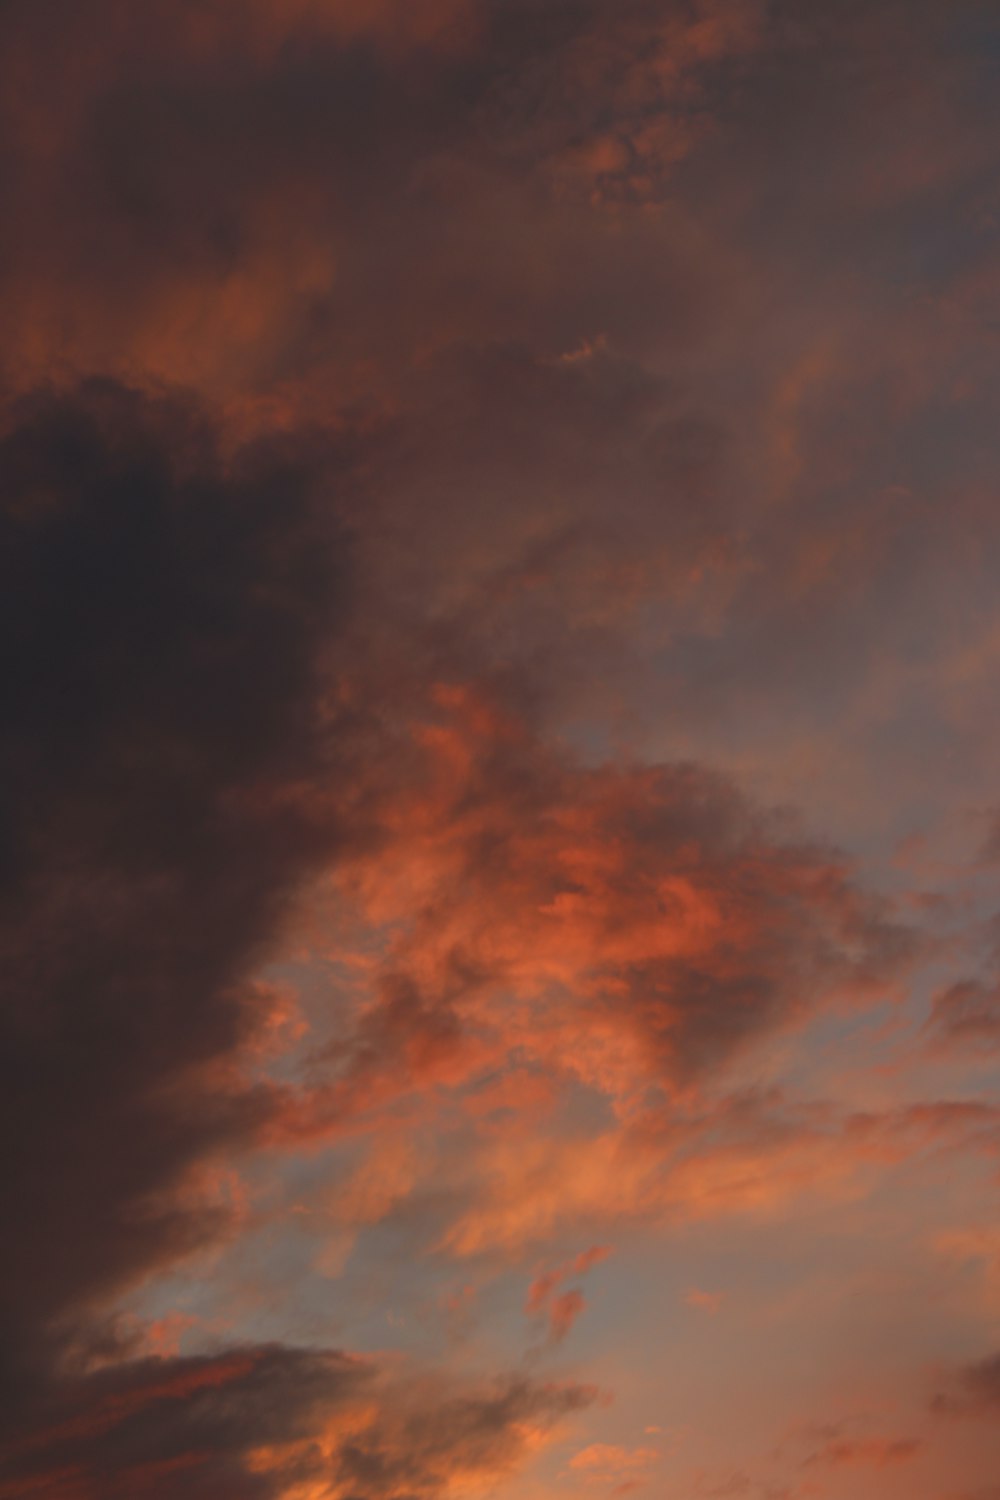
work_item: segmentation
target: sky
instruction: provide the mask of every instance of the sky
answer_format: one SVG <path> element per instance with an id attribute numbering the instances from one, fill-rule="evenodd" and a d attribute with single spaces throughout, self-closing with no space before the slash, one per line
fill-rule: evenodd
<path id="1" fill-rule="evenodd" d="M 0 0 L 0 953 L 0 1500 L 1000 1500 L 1000 10 L 988 0 Z"/>

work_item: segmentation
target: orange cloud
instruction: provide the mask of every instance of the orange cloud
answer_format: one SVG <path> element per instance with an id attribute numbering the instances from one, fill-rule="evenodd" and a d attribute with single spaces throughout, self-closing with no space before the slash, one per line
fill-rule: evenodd
<path id="1" fill-rule="evenodd" d="M 0 1444 L 0 1495 L 6 1500 L 36 1493 L 61 1500 L 179 1500 L 183 1497 L 252 1494 L 270 1500 L 320 1494 L 339 1500 L 362 1491 L 378 1500 L 477 1492 L 490 1486 L 559 1433 L 564 1421 L 590 1403 L 596 1393 L 581 1386 L 533 1384 L 520 1378 L 458 1388 L 433 1375 L 405 1377 L 338 1353 L 267 1346 L 243 1350 L 225 1357 L 125 1362 L 88 1378 L 67 1382 L 57 1395 L 56 1412 L 41 1410 L 15 1442 Z"/>
<path id="2" fill-rule="evenodd" d="M 607 1260 L 613 1254 L 609 1247 L 597 1246 L 581 1253 L 573 1259 L 539 1275 L 531 1284 L 524 1310 L 531 1315 L 542 1310 L 553 1292 L 567 1279 L 584 1275 L 591 1269 Z"/>
<path id="3" fill-rule="evenodd" d="M 609 1486 L 614 1495 L 623 1495 L 645 1486 L 661 1456 L 658 1450 L 646 1447 L 628 1448 L 616 1444 L 594 1443 L 579 1451 L 570 1459 L 567 1474 L 577 1481 L 589 1485 Z"/>
<path id="4" fill-rule="evenodd" d="M 361 1011 L 354 1050 L 338 1042 L 345 1099 L 389 1086 L 388 1056 L 400 1056 L 393 1089 L 420 1080 L 455 1087 L 506 1060 L 520 1059 L 608 1096 L 624 1109 L 647 1086 L 690 1083 L 773 1027 L 785 1025 L 829 999 L 879 990 L 906 952 L 906 938 L 881 909 L 854 887 L 844 866 L 824 852 L 786 842 L 721 779 L 690 766 L 586 767 L 541 744 L 522 723 L 464 688 L 438 690 L 439 717 L 416 728 L 415 749 L 425 770 L 411 796 L 397 797 L 384 816 L 384 838 L 374 859 L 345 864 L 336 878 L 337 894 L 388 941 L 372 1001 Z"/>
<path id="5" fill-rule="evenodd" d="M 998 1117 L 961 1082 L 916 1106 L 813 1103 L 772 1083 L 799 1027 L 892 993 L 912 943 L 844 857 L 757 806 L 704 759 L 761 767 L 785 797 L 808 762 L 860 820 L 851 752 L 877 787 L 866 850 L 903 811 L 907 766 L 918 806 L 955 775 L 960 734 L 988 748 L 996 551 L 989 400 L 996 283 L 982 185 L 996 175 L 977 29 L 934 3 L 771 8 L 760 0 L 525 4 L 496 0 L 11 0 L 0 7 L 5 235 L 0 267 L 5 679 L 4 1101 L 13 1121 L 0 1292 L 12 1377 L 1 1494 L 71 1497 L 423 1496 L 491 1487 L 588 1398 L 519 1381 L 465 1392 L 276 1345 L 180 1359 L 184 1316 L 157 1311 L 144 1336 L 162 1358 L 138 1362 L 100 1320 L 119 1296 L 229 1234 L 252 1263 L 262 1223 L 280 1240 L 252 1296 L 262 1305 L 288 1275 L 289 1223 L 321 1241 L 310 1267 L 339 1275 L 359 1235 L 404 1223 L 432 1275 L 446 1256 L 516 1261 L 552 1345 L 572 1329 L 601 1248 L 561 1261 L 567 1235 L 786 1214 L 807 1201 L 847 1202 L 908 1155 L 990 1143 Z M 934 997 L 935 1065 L 996 1046 L 996 988 L 975 978 Z M 280 948 L 303 886 L 321 872 L 333 914 L 288 962 L 308 969 L 300 1004 L 252 977 Z M 906 1440 L 830 1435 L 812 1457 L 819 1479 L 903 1461 Z M 604 1445 L 569 1468 L 613 1485 L 637 1483 L 650 1452 Z M 958 1373 L 938 1409 L 990 1414 L 997 1373 L 991 1360 Z M 992 1243 L 971 1229 L 937 1239 L 937 1252 L 992 1272 Z M 607 750 L 633 715 L 653 759 Z M 692 1289 L 688 1303 L 710 1313 L 720 1294 Z"/>

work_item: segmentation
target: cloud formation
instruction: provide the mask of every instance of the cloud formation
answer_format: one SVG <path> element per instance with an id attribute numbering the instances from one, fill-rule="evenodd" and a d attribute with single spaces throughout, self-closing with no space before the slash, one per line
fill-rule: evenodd
<path id="1" fill-rule="evenodd" d="M 65 1384 L 38 1412 L 31 1412 L 0 1463 L 0 1496 L 42 1495 L 51 1500 L 103 1500 L 213 1496 L 233 1500 L 264 1500 L 296 1494 L 322 1494 L 341 1500 L 361 1494 L 380 1500 L 447 1494 L 501 1474 L 566 1416 L 591 1402 L 595 1393 L 580 1386 L 544 1386 L 516 1378 L 487 1389 L 457 1391 L 398 1375 L 389 1377 L 372 1362 L 328 1351 L 269 1347 L 234 1347 L 219 1356 L 125 1363 Z"/>
<path id="2" fill-rule="evenodd" d="M 336 841 L 337 829 L 315 822 L 302 798 L 309 781 L 333 773 L 331 744 L 317 711 L 322 656 L 346 609 L 348 558 L 335 516 L 314 509 L 309 468 L 280 448 L 222 459 L 211 427 L 191 404 L 96 382 L 64 396 L 43 394 L 14 407 L 0 447 L 3 499 L 3 949 L 3 1193 L 11 1226 L 2 1248 L 4 1380 L 12 1398 L 39 1354 L 38 1338 L 51 1323 L 182 1253 L 218 1229 L 226 1208 L 201 1192 L 191 1173 L 214 1152 L 252 1135 L 267 1106 L 232 1070 L 236 1056 L 265 1028 L 271 997 L 253 978 L 295 886 Z"/>
<path id="3" fill-rule="evenodd" d="M 590 1399 L 580 1387 L 540 1388 L 519 1379 L 483 1396 L 380 1386 L 376 1368 L 344 1355 L 273 1345 L 189 1358 L 130 1359 L 129 1340 L 98 1314 L 124 1288 L 230 1229 L 231 1214 L 208 1169 L 226 1153 L 253 1145 L 276 1107 L 273 1091 L 249 1080 L 249 1064 L 268 1043 L 277 996 L 253 977 L 277 939 L 292 896 L 352 835 L 346 810 L 337 816 L 337 784 L 349 780 L 352 716 L 330 707 L 331 666 L 350 608 L 350 549 L 327 489 L 336 459 L 285 443 L 222 455 L 217 434 L 193 404 L 96 381 L 64 396 L 44 394 L 15 406 L 0 451 L 4 501 L 5 853 L 4 1108 L 8 1124 L 2 1190 L 10 1215 L 3 1245 L 5 1397 L 1 1494 L 52 1496 L 284 1496 L 319 1476 L 332 1494 L 442 1494 L 456 1477 L 501 1471 L 546 1425 Z"/>
<path id="4" fill-rule="evenodd" d="M 656 1456 L 635 1435 L 668 1422 L 694 1450 L 666 1480 L 698 1493 L 881 1498 L 886 1484 L 976 1494 L 994 1473 L 976 1446 L 994 1403 L 979 1300 L 970 1319 L 962 1267 L 993 1252 L 982 1182 L 995 1163 L 996 966 L 980 950 L 995 851 L 955 852 L 996 801 L 996 277 L 997 43 L 992 0 L 418 0 L 8 0 L 0 6 L 0 318 L 0 834 L 0 1111 L 0 1460 L 3 1496 L 421 1500 L 508 1485 L 514 1494 L 652 1485 Z M 942 1347 L 955 1367 L 929 1417 L 825 1429 L 794 1474 L 757 1479 L 744 1457 L 809 1379 L 871 1380 L 873 1407 L 893 1413 Z M 836 1343 L 816 1312 L 892 1246 L 942 1283 L 901 1318 L 843 1294 L 849 1327 Z M 621 1371 L 645 1357 L 616 1345 L 636 1303 L 674 1316 L 651 1341 L 664 1350 L 614 1411 L 563 1365 L 584 1345 Z M 526 1481 L 521 1466 L 583 1411 L 593 1431 Z M 441 1348 L 442 1281 L 461 1274 L 465 1344 Z M 763 1289 L 771 1266 L 790 1280 L 784 1323 Z M 585 1322 L 582 1280 L 604 1257 L 616 1244 Z M 484 1382 L 478 1370 L 519 1368 L 562 1375 Z M 633 1416 L 653 1387 L 673 1409 Z"/>
<path id="5" fill-rule="evenodd" d="M 440 688 L 436 715 L 413 731 L 427 773 L 389 815 L 392 857 L 344 867 L 344 895 L 356 899 L 366 920 L 394 934 L 372 1004 L 363 1011 L 354 1045 L 337 1042 L 347 1097 L 386 1078 L 385 1059 L 399 1055 L 393 1088 L 473 1073 L 513 1053 L 623 1101 L 649 1084 L 680 1087 L 720 1064 L 766 1029 L 783 1025 L 829 1000 L 884 989 L 909 952 L 909 937 L 880 902 L 859 890 L 835 852 L 792 841 L 780 823 L 749 805 L 729 782 L 696 766 L 587 766 L 542 741 L 512 715 L 463 688 Z"/>

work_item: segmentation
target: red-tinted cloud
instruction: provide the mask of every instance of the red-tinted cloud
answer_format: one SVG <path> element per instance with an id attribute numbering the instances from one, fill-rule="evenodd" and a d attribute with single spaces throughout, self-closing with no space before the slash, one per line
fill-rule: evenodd
<path id="1" fill-rule="evenodd" d="M 372 1362 L 325 1351 L 268 1346 L 238 1349 L 221 1356 L 121 1364 L 84 1379 L 68 1380 L 38 1412 L 28 1409 L 20 1430 L 0 1455 L 0 1495 L 6 1500 L 37 1494 L 54 1500 L 173 1500 L 174 1496 L 261 1500 L 305 1492 L 345 1497 L 360 1493 L 383 1500 L 452 1493 L 505 1472 L 533 1442 L 543 1441 L 562 1419 L 592 1401 L 594 1393 L 580 1386 L 544 1386 L 513 1378 L 492 1388 L 455 1390 L 428 1377 L 388 1377 Z"/>
<path id="2" fill-rule="evenodd" d="M 353 900 L 361 919 L 388 935 L 388 957 L 375 973 L 371 1003 L 363 1004 L 353 1042 L 338 1038 L 328 1055 L 341 1080 L 320 1093 L 312 1107 L 321 1123 L 427 1085 L 466 1086 L 497 1066 L 524 1063 L 595 1090 L 624 1107 L 648 1088 L 688 1087 L 772 1029 L 791 1024 L 829 1001 L 880 993 L 909 954 L 909 939 L 883 906 L 860 892 L 836 854 L 789 838 L 780 822 L 753 808 L 723 779 L 693 766 L 587 765 L 547 744 L 509 711 L 464 689 L 440 689 L 437 717 L 416 727 L 409 786 L 384 812 L 384 838 L 372 859 L 345 863 L 337 888 L 341 902 Z"/>
<path id="3" fill-rule="evenodd" d="M 349 1359 L 234 1334 L 232 1350 L 142 1363 L 108 1310 L 198 1248 L 275 1224 L 291 1200 L 330 1230 L 324 1269 L 338 1271 L 357 1230 L 404 1220 L 431 1267 L 448 1254 L 540 1268 L 528 1305 L 558 1343 L 583 1307 L 569 1235 L 774 1214 L 804 1200 L 844 1200 L 910 1154 L 986 1145 L 997 1115 L 968 1085 L 894 1096 L 884 1079 L 833 1078 L 825 1100 L 780 1052 L 808 1022 L 837 1025 L 897 985 L 916 949 L 854 863 L 737 785 L 737 771 L 803 800 L 813 827 L 832 801 L 867 855 L 943 795 L 993 802 L 996 528 L 993 200 L 997 133 L 990 6 L 975 0 L 785 5 L 746 0 L 246 0 L 9 0 L 0 7 L 2 528 L 2 1107 L 0 1331 L 8 1494 L 280 1496 L 302 1484 L 393 1499 L 487 1486 L 584 1397 L 516 1381 L 487 1393 L 399 1386 Z M 933 1002 L 934 1066 L 994 1050 L 997 1000 L 988 977 L 942 988 Z M 261 967 L 301 940 L 303 891 L 316 880 L 300 1023 Z M 892 1440 L 831 1439 L 814 1462 L 825 1483 L 894 1455 Z M 987 1365 L 958 1376 L 942 1406 L 989 1412 Z M 299 1274 L 278 1251 L 248 1295 L 262 1303 Z M 593 1471 L 627 1485 L 635 1450 L 611 1442 Z"/>

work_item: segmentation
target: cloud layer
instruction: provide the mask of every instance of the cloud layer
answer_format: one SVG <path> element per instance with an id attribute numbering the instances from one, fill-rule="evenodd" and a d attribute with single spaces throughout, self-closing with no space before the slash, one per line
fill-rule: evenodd
<path id="1" fill-rule="evenodd" d="M 399 1500 L 498 1492 L 539 1500 L 571 1491 L 928 1500 L 989 1493 L 997 1334 L 989 1194 L 996 1163 L 996 608 L 997 30 L 990 0 L 546 0 L 148 0 L 9 0 L 0 6 L 0 181 L 8 224 L 0 254 L 0 950 L 0 1200 L 0 1497 Z"/>

